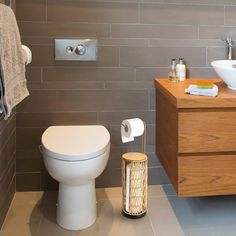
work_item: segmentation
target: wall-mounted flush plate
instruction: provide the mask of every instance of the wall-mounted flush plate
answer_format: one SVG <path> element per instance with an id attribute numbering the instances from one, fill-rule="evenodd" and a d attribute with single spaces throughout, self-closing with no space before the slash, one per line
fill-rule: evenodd
<path id="1" fill-rule="evenodd" d="M 77 61 L 96 61 L 97 59 L 97 40 L 95 39 L 55 39 L 55 60 Z"/>

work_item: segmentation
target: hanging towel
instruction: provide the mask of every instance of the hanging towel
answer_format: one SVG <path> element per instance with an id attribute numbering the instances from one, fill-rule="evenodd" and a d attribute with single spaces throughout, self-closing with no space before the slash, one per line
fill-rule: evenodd
<path id="1" fill-rule="evenodd" d="M 218 95 L 218 89 L 217 85 L 213 85 L 213 87 L 209 89 L 201 88 L 200 88 L 196 85 L 190 85 L 189 87 L 185 89 L 185 93 L 187 93 L 193 95 L 206 96 L 210 96 L 214 97 Z"/>
<path id="2" fill-rule="evenodd" d="M 4 118 L 7 119 L 11 114 L 14 107 L 26 97 L 30 94 L 29 93 L 26 85 L 25 70 L 25 64 L 24 55 L 22 49 L 20 36 L 19 31 L 15 17 L 14 13 L 10 7 L 0 4 L 0 72 L 0 84 L 1 102 Z"/>

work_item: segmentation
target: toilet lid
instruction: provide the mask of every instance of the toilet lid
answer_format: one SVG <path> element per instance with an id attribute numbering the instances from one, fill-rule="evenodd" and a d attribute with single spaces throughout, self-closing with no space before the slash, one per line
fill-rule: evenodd
<path id="1" fill-rule="evenodd" d="M 42 136 L 41 140 L 44 151 L 50 156 L 57 159 L 68 161 L 80 161 L 84 160 L 91 159 L 102 154 L 106 151 L 107 146 L 110 142 L 110 134 L 104 126 L 96 125 L 92 125 L 90 126 L 52 126 L 46 129 Z"/>

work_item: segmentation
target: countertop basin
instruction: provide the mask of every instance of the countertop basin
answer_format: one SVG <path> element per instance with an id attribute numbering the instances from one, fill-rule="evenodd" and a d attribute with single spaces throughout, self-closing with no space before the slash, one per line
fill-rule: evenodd
<path id="1" fill-rule="evenodd" d="M 218 60 L 211 62 L 211 64 L 216 72 L 220 77 L 227 85 L 230 89 L 236 90 L 236 60 Z"/>

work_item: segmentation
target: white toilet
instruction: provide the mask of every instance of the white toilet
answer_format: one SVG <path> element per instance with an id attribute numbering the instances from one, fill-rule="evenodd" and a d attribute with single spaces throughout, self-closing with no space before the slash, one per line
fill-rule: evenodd
<path id="1" fill-rule="evenodd" d="M 110 149 L 110 135 L 105 127 L 97 125 L 92 125 L 90 126 L 52 126 L 46 129 L 42 136 L 41 142 L 42 142 L 43 157 L 46 168 L 52 177 L 59 182 L 59 188 L 57 212 L 57 222 L 62 228 L 73 230 L 78 230 L 86 228 L 94 223 L 97 215 L 96 204 L 95 182 L 95 178 L 99 176 L 103 171 L 108 161 Z"/>

